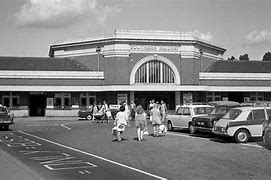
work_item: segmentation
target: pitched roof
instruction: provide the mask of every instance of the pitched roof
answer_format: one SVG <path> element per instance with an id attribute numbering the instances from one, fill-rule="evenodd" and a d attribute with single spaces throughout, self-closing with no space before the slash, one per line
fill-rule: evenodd
<path id="1" fill-rule="evenodd" d="M 92 69 L 90 69 L 79 62 L 72 58 L 59 58 L 39 57 L 0 57 L 0 70 L 9 70 L 30 71 L 89 71 Z"/>
<path id="2" fill-rule="evenodd" d="M 246 61 L 245 60 L 241 61 L 229 60 L 217 60 L 219 61 L 214 61 L 208 68 L 206 71 L 207 72 L 229 73 L 271 73 L 271 62 L 265 61 L 254 61 L 250 60 Z"/>

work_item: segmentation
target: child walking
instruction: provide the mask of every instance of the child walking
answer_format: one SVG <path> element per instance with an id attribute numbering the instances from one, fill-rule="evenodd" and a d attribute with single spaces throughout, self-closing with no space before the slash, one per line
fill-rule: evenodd
<path id="1" fill-rule="evenodd" d="M 116 115 L 116 117 L 114 123 L 114 124 L 116 128 L 117 134 L 117 138 L 118 142 L 122 142 L 120 141 L 122 140 L 120 135 L 125 131 L 125 127 L 127 124 L 129 128 L 129 121 L 128 121 L 126 112 L 123 111 L 125 111 L 125 107 L 123 105 L 122 107 L 121 105 L 120 110 Z"/>
<path id="2" fill-rule="evenodd" d="M 146 115 L 141 105 L 138 105 L 136 110 L 135 121 L 135 125 L 137 128 L 137 133 L 138 141 L 142 141 L 145 128 L 147 124 L 146 117 Z"/>

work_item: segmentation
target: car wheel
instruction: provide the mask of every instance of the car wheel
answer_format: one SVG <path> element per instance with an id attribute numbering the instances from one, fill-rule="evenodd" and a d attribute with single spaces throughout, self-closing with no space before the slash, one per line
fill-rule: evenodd
<path id="1" fill-rule="evenodd" d="M 92 115 L 87 115 L 86 119 L 88 120 L 92 120 Z"/>
<path id="2" fill-rule="evenodd" d="M 196 130 L 194 126 L 192 126 L 191 122 L 188 126 L 189 133 L 191 134 L 195 134 L 196 132 Z"/>
<path id="3" fill-rule="evenodd" d="M 169 131 L 173 131 L 174 129 L 174 128 L 171 121 L 168 121 L 167 126 L 167 127 Z"/>
<path id="4" fill-rule="evenodd" d="M 243 129 L 241 129 L 237 131 L 234 136 L 235 141 L 239 143 L 244 143 L 248 142 L 249 138 L 249 134 L 247 130 Z"/>

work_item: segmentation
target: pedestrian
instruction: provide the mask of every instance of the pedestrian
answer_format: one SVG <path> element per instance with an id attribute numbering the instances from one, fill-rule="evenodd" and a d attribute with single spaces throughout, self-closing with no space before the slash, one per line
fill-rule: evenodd
<path id="1" fill-rule="evenodd" d="M 131 120 L 134 121 L 135 119 L 136 108 L 136 104 L 132 101 L 131 100 L 130 108 Z"/>
<path id="2" fill-rule="evenodd" d="M 150 114 L 152 118 L 153 132 L 154 137 L 158 137 L 159 130 L 159 126 L 162 124 L 161 119 L 161 114 L 159 109 L 158 108 L 158 104 L 155 103 L 153 109 L 152 108 Z"/>
<path id="3" fill-rule="evenodd" d="M 107 122 L 109 122 L 109 117 L 111 116 L 110 113 L 108 105 L 105 100 L 104 102 L 103 100 L 103 104 L 100 110 L 100 112 L 104 115 L 106 116 L 102 116 L 106 118 Z M 101 119 L 101 122 L 103 122 L 103 119 Z"/>
<path id="4" fill-rule="evenodd" d="M 165 120 L 165 119 L 167 111 L 166 103 L 162 100 L 161 99 L 160 112 L 161 110 L 161 114 L 162 124 Z"/>
<path id="5" fill-rule="evenodd" d="M 137 133 L 138 141 L 142 141 L 143 139 L 143 135 L 145 128 L 147 124 L 146 117 L 146 115 L 141 105 L 138 105 L 136 109 L 135 121 L 135 125 L 137 128 Z"/>
<path id="6" fill-rule="evenodd" d="M 94 122 L 95 118 L 95 115 L 97 115 L 99 111 L 98 104 L 97 106 L 96 102 L 94 102 L 93 107 L 92 114 L 93 114 L 92 118 L 94 119 L 92 119 Z"/>
<path id="7" fill-rule="evenodd" d="M 124 108 L 125 106 L 125 112 L 128 120 L 130 117 L 130 110 L 129 106 L 125 100 L 123 103 Z"/>
<path id="8" fill-rule="evenodd" d="M 120 110 L 116 115 L 116 118 L 114 122 L 115 127 L 113 129 L 115 128 L 117 133 L 116 132 L 117 137 L 117 141 L 120 142 L 121 142 L 122 138 L 121 140 L 121 135 L 125 130 L 125 126 L 129 125 L 128 126 L 128 127 L 130 126 L 129 121 L 128 121 L 124 106 L 122 106 L 121 105 Z"/>

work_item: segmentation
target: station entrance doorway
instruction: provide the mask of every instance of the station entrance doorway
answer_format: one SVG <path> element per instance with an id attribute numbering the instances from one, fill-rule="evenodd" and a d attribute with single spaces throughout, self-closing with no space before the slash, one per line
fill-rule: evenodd
<path id="1" fill-rule="evenodd" d="M 29 116 L 45 116 L 46 100 L 46 99 L 45 95 L 41 94 L 34 94 L 36 95 L 30 94 L 29 107 Z"/>
<path id="2" fill-rule="evenodd" d="M 162 99 L 167 105 L 168 110 L 174 110 L 175 108 L 175 92 L 145 92 L 141 91 L 139 92 L 135 92 L 134 99 L 135 104 L 138 105 L 140 104 L 146 110 L 148 106 L 150 101 L 153 100 L 156 102 L 158 101 L 160 103 Z"/>

